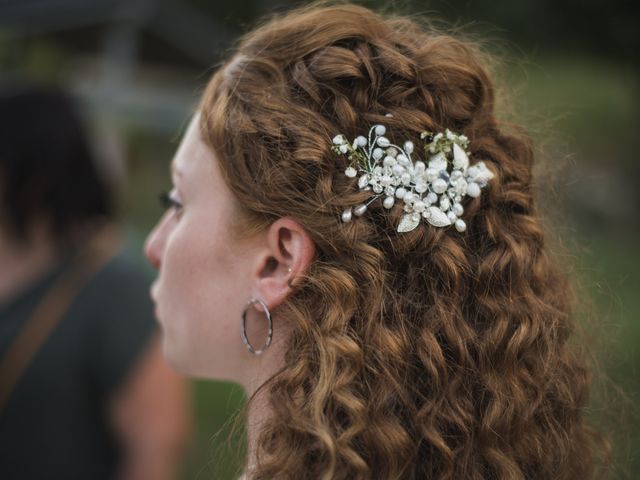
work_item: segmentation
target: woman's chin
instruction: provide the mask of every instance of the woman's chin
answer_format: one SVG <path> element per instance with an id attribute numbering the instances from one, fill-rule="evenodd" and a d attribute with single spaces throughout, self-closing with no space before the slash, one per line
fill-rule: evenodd
<path id="1" fill-rule="evenodd" d="M 163 355 L 167 364 L 174 370 L 179 373 L 184 374 L 190 374 L 185 368 L 184 361 L 184 356 L 179 354 L 175 346 L 163 331 Z"/>

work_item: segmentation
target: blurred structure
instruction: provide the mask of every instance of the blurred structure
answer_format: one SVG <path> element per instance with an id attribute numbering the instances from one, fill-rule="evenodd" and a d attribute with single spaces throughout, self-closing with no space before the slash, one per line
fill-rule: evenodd
<path id="1" fill-rule="evenodd" d="M 148 127 L 169 131 L 182 121 L 192 102 L 189 97 L 193 87 L 193 78 L 188 74 L 184 77 L 171 71 L 167 66 L 193 72 L 211 63 L 215 51 L 230 43 L 234 34 L 224 26 L 199 14 L 187 5 L 178 1 L 136 0 L 130 1 L 106 0 L 56 0 L 47 2 L 29 0 L 0 3 L 0 26 L 12 45 L 18 46 L 35 38 L 56 43 L 74 53 L 76 62 L 65 74 L 65 79 L 75 91 L 109 113 L 133 117 Z"/>
<path id="2" fill-rule="evenodd" d="M 134 261 L 122 235 L 111 221 L 113 213 L 112 192 L 100 174 L 72 98 L 57 89 L 4 85 L 0 92 L 0 308 L 0 477 L 15 479 L 173 479 L 180 467 L 188 428 L 185 382 L 165 364 L 149 297 L 150 274 Z"/>

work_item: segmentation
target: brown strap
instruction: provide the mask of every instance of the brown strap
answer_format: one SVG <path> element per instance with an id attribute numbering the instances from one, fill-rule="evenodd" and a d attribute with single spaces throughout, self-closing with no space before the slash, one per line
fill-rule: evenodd
<path id="1" fill-rule="evenodd" d="M 104 227 L 89 240 L 88 245 L 79 252 L 69 267 L 52 286 L 37 305 L 19 333 L 16 337 L 0 362 L 0 412 L 3 411 L 19 379 L 29 365 L 38 350 L 55 328 L 84 284 L 89 280 L 111 259 L 115 256 L 120 246 L 120 239 L 116 230 L 112 227 Z"/>

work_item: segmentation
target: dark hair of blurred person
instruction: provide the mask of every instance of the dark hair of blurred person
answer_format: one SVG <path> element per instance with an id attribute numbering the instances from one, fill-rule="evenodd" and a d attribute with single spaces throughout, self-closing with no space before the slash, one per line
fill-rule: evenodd
<path id="1" fill-rule="evenodd" d="M 51 232 L 56 239 L 66 243 L 81 225 L 111 217 L 114 212 L 114 202 L 105 180 L 99 175 L 77 107 L 71 96 L 54 87 L 36 89 L 15 87 L 3 93 L 0 103 L 0 168 L 2 183 L 1 196 L 5 218 L 5 225 L 17 240 L 28 243 L 30 239 L 30 227 L 44 217 L 48 221 Z"/>
<path id="2" fill-rule="evenodd" d="M 174 479 L 181 460 L 187 429 L 185 382 L 165 365 L 148 292 L 151 277 L 134 259 L 118 228 L 113 224 L 114 198 L 112 189 L 96 161 L 75 99 L 56 87 L 31 86 L 0 87 L 0 305 L 0 477 L 27 479 Z"/>

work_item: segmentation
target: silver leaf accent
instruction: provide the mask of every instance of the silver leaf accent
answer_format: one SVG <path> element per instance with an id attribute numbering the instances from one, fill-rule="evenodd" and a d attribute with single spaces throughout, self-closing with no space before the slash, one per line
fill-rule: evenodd
<path id="1" fill-rule="evenodd" d="M 438 208 L 433 206 L 428 209 L 430 214 L 427 218 L 428 222 L 433 225 L 437 227 L 442 227 L 446 226 L 451 225 L 451 221 L 448 217 L 444 212 Z"/>
<path id="2" fill-rule="evenodd" d="M 364 189 L 368 184 L 370 180 L 370 175 L 365 173 L 359 178 L 358 183 L 360 189 Z"/>
<path id="3" fill-rule="evenodd" d="M 479 182 L 486 182 L 494 178 L 494 174 L 491 172 L 483 161 L 480 161 L 475 164 L 478 170 L 474 180 L 474 181 Z"/>
<path id="4" fill-rule="evenodd" d="M 469 160 L 467 155 L 465 151 L 458 145 L 454 143 L 453 146 L 453 152 L 454 158 L 453 162 L 454 168 L 460 169 L 462 170 L 466 169 L 469 165 Z"/>
<path id="5" fill-rule="evenodd" d="M 419 215 L 417 218 L 414 214 L 410 213 L 404 215 L 401 219 L 399 224 L 396 230 L 401 233 L 409 232 L 415 229 L 418 226 L 420 219 Z"/>
<path id="6" fill-rule="evenodd" d="M 429 168 L 431 168 L 437 171 L 444 170 L 447 168 L 447 161 L 445 156 L 443 152 L 438 152 L 437 154 L 430 157 L 428 164 Z"/>

